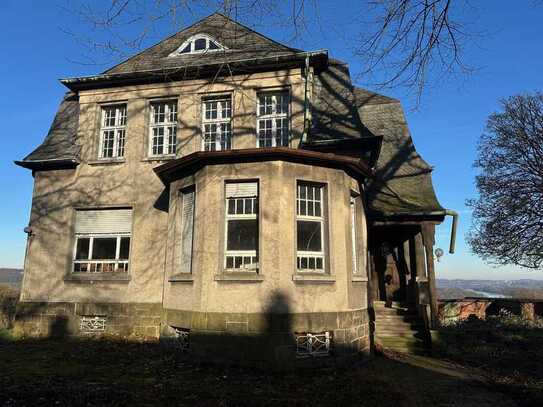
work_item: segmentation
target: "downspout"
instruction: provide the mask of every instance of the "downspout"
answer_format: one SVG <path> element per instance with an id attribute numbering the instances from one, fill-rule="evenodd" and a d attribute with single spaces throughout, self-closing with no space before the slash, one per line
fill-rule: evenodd
<path id="1" fill-rule="evenodd" d="M 450 240 L 449 253 L 454 255 L 455 251 L 456 237 L 458 220 L 459 216 L 457 212 L 449 209 L 445 209 L 440 211 L 420 212 L 410 212 L 409 214 L 413 216 L 449 216 L 453 217 L 452 222 Z"/>
<path id="2" fill-rule="evenodd" d="M 451 234 L 450 239 L 450 243 L 449 252 L 450 254 L 454 254 L 455 250 L 456 236 L 457 230 L 458 218 L 459 216 L 457 212 L 452 210 L 446 209 L 444 212 L 445 216 L 451 216 L 452 218 Z"/>
<path id="3" fill-rule="evenodd" d="M 309 129 L 308 121 L 309 111 L 308 98 L 309 76 L 309 54 L 307 54 L 305 59 L 304 82 L 304 117 L 303 121 L 304 125 L 302 136 L 300 140 L 298 148 L 300 148 L 307 140 L 307 136 Z"/>

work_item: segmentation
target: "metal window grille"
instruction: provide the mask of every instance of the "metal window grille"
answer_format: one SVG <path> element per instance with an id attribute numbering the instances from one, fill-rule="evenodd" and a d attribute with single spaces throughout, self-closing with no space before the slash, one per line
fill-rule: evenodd
<path id="1" fill-rule="evenodd" d="M 83 333 L 97 333 L 104 332 L 106 328 L 106 317 L 100 316 L 82 316 L 80 320 L 80 331 Z"/>
<path id="2" fill-rule="evenodd" d="M 190 349 L 190 329 L 175 327 L 170 327 L 174 330 L 177 341 L 177 343 L 181 351 L 186 352 Z"/>
<path id="3" fill-rule="evenodd" d="M 281 146 L 288 147 L 290 138 L 289 119 L 289 108 L 290 102 L 288 92 L 277 92 L 275 93 L 263 93 L 258 95 L 257 118 L 257 147 L 277 147 Z"/>
<path id="4" fill-rule="evenodd" d="M 107 106 L 102 107 L 102 115 L 100 136 L 99 158 L 119 158 L 124 157 L 126 130 L 127 115 L 126 104 L 119 105 Z"/>
<path id="5" fill-rule="evenodd" d="M 299 271 L 324 272 L 324 208 L 323 204 L 324 196 L 324 188 L 322 185 L 300 182 L 297 186 L 296 208 L 297 212 L 297 233 L 301 234 L 302 225 L 312 225 L 314 232 L 309 238 L 305 247 L 300 247 L 300 243 L 298 243 L 297 252 L 297 268 Z"/>
<path id="6" fill-rule="evenodd" d="M 254 271 L 258 270 L 258 237 L 256 240 L 254 248 L 243 250 L 239 250 L 229 247 L 228 239 L 229 233 L 229 228 L 234 226 L 235 221 L 245 221 L 249 220 L 258 221 L 258 182 L 241 182 L 239 183 L 226 183 L 226 206 L 225 249 L 225 269 L 229 270 L 244 271 Z"/>
<path id="7" fill-rule="evenodd" d="M 225 150 L 231 148 L 231 138 L 232 132 L 231 125 L 232 107 L 230 97 L 226 98 L 204 99 L 202 107 L 202 121 L 203 143 L 203 150 L 208 151 Z"/>
<path id="8" fill-rule="evenodd" d="M 296 333 L 296 349 L 297 357 L 314 357 L 329 356 L 332 342 L 332 337 L 331 332 L 328 331 L 316 334 L 310 333 Z"/>
<path id="9" fill-rule="evenodd" d="M 177 101 L 155 102 L 151 103 L 150 120 L 150 135 L 149 156 L 175 155 L 177 143 Z"/>

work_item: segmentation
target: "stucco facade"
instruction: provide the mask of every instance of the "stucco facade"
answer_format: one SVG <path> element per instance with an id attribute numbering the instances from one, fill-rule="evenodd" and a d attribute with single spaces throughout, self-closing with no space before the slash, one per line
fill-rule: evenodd
<path id="1" fill-rule="evenodd" d="M 278 44 L 217 13 L 100 75 L 62 80 L 69 90 L 43 144 L 18 164 L 33 171 L 34 186 L 24 278 L 17 320 L 17 331 L 26 336 L 67 335 L 100 335 L 155 339 L 178 338 L 195 356 L 210 360 L 289 364 L 310 356 L 350 356 L 370 353 L 373 299 L 381 288 L 371 284 L 375 271 L 370 238 L 374 204 L 368 181 L 375 178 L 382 137 L 377 133 L 388 126 L 385 105 L 373 117 L 371 104 L 359 114 L 355 92 L 345 63 L 328 59 L 327 51 L 304 52 Z M 211 44 L 211 37 L 222 47 L 195 55 L 181 55 L 179 44 Z M 251 245 L 249 253 L 227 247 L 232 237 Z M 229 223 L 232 215 L 250 222 Z M 386 121 L 384 126 L 371 120 Z"/>

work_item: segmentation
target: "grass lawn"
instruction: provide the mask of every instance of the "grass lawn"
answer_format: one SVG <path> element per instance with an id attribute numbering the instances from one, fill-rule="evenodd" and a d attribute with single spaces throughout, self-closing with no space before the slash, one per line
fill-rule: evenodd
<path id="1" fill-rule="evenodd" d="M 121 406 L 170 405 L 205 406 L 392 406 L 396 407 L 411 406 L 490 406 L 494 407 L 518 405 L 509 396 L 478 380 L 470 370 L 432 358 L 393 355 L 383 356 L 348 367 L 307 369 L 285 373 L 272 373 L 260 370 L 195 364 L 187 361 L 173 349 L 150 343 L 136 343 L 105 341 L 56 341 L 51 339 L 30 341 L 16 341 L 0 333 L 0 406 L 73 406 L 86 405 L 95 406 L 110 405 Z"/>

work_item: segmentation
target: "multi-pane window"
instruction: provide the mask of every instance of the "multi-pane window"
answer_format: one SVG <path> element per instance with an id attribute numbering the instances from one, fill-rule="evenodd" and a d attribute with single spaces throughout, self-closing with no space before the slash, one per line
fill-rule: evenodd
<path id="1" fill-rule="evenodd" d="M 231 149 L 231 135 L 232 131 L 231 126 L 232 106 L 230 97 L 223 97 L 203 100 L 202 109 L 202 124 L 204 151 L 211 151 Z"/>
<path id="2" fill-rule="evenodd" d="M 352 264 L 352 269 L 353 273 L 357 274 L 359 270 L 358 259 L 358 252 L 357 248 L 358 244 L 357 239 L 358 239 L 357 226 L 357 214 L 356 216 L 357 196 L 350 196 L 350 214 L 351 230 Z"/>
<path id="3" fill-rule="evenodd" d="M 229 182 L 225 184 L 226 208 L 226 228 L 225 269 L 229 270 L 246 271 L 257 271 L 258 267 L 258 234 L 258 182 Z"/>
<path id="4" fill-rule="evenodd" d="M 121 104 L 121 105 L 102 106 L 102 112 L 100 136 L 99 158 L 119 158 L 124 157 L 126 131 L 127 113 L 126 104 Z"/>
<path id="5" fill-rule="evenodd" d="M 258 96 L 257 119 L 257 147 L 270 147 L 289 146 L 289 96 L 288 92 L 276 92 L 274 93 L 260 93 Z"/>
<path id="6" fill-rule="evenodd" d="M 75 235 L 75 243 L 73 263 L 73 273 L 93 273 L 128 272 L 131 234 L 132 209 L 122 209 L 78 210 L 76 214 Z"/>
<path id="7" fill-rule="evenodd" d="M 176 155 L 177 135 L 177 101 L 173 101 L 168 101 L 152 102 L 150 112 L 150 135 L 149 156 Z"/>
<path id="8" fill-rule="evenodd" d="M 297 185 L 296 207 L 297 239 L 297 270 L 304 271 L 324 272 L 324 229 L 325 225 L 324 206 L 324 187 L 319 184 L 300 182 Z"/>

